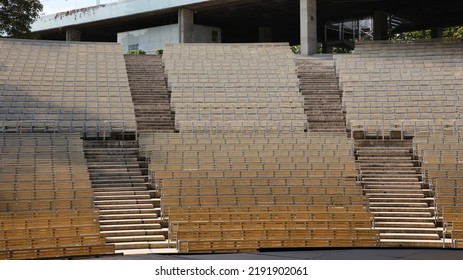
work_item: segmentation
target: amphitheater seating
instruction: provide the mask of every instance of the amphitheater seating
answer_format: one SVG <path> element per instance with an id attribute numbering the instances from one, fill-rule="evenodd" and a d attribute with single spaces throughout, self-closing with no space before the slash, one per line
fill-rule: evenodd
<path id="1" fill-rule="evenodd" d="M 264 206 L 204 207 L 174 208 L 170 214 L 170 219 L 179 221 L 171 223 L 171 238 L 178 241 L 178 247 L 182 252 L 233 251 L 253 251 L 257 248 L 279 248 L 284 247 L 288 248 L 307 247 L 349 247 L 353 246 L 364 247 L 376 246 L 378 241 L 373 238 L 376 234 L 371 229 L 371 217 L 363 206 L 356 205 L 336 207 L 332 206 L 280 206 Z"/>
<path id="2" fill-rule="evenodd" d="M 462 42 L 437 42 L 431 41 L 427 43 L 396 44 L 392 43 L 359 43 L 353 55 L 336 55 L 335 59 L 340 83 L 344 91 L 343 104 L 347 113 L 347 121 L 352 127 L 361 129 L 374 136 L 390 136 L 390 130 L 402 130 L 409 136 L 423 129 L 444 128 L 453 124 L 453 120 L 462 118 L 461 105 L 463 89 L 463 67 Z"/>
<path id="3" fill-rule="evenodd" d="M 459 246 L 459 248 L 463 247 L 463 238 L 461 230 L 463 226 L 463 187 L 462 189 L 463 178 L 462 174 L 463 168 L 462 160 L 463 146 L 463 135 L 458 133 L 454 135 L 447 135 L 441 132 L 428 132 L 415 137 L 415 149 L 418 156 L 422 159 L 423 163 L 424 176 L 428 179 L 433 189 L 436 203 L 436 208 L 439 214 L 439 218 L 446 224 L 450 225 L 452 239 L 454 247 Z"/>
<path id="4" fill-rule="evenodd" d="M 172 94 L 171 104 L 176 114 L 176 128 L 183 132 L 226 131 L 230 132 L 257 131 L 303 131 L 306 127 L 306 118 L 304 114 L 303 99 L 299 92 L 295 64 L 292 53 L 287 44 L 168 44 L 165 48 L 163 58 L 168 79 Z"/>
<path id="5" fill-rule="evenodd" d="M 66 257 L 107 254 L 114 254 L 114 247 L 105 245 L 105 238 L 99 234 L 98 213 L 93 206 L 93 194 L 83 152 L 83 145 L 79 134 L 35 134 L 29 133 L 24 134 L 10 133 L 0 135 L 0 158 L 0 259 L 26 259 Z"/>
<path id="6" fill-rule="evenodd" d="M 273 248 L 286 244 L 291 247 L 344 246 L 374 246 L 378 238 L 377 232 L 371 229 L 372 221 L 366 207 L 365 200 L 360 187 L 355 184 L 356 171 L 352 153 L 352 145 L 344 133 L 268 133 L 188 134 L 142 134 L 139 142 L 151 160 L 150 169 L 161 193 L 161 208 L 164 217 L 169 219 L 172 238 L 181 252 L 238 251 L 255 250 L 259 248 Z M 256 221 L 263 227 L 257 228 Z"/>
<path id="7" fill-rule="evenodd" d="M 78 43 L 26 40 L 0 39 L 0 63 L 3 73 L 0 79 L 0 132 L 81 132 L 92 138 L 102 133 L 104 129 L 108 132 L 133 132 L 136 128 L 133 105 L 130 93 L 123 55 L 118 44 L 104 43 Z"/>

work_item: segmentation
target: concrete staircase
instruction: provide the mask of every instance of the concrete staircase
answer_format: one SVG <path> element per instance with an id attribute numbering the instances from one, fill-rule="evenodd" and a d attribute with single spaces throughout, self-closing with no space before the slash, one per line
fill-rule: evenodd
<path id="1" fill-rule="evenodd" d="M 84 150 L 95 195 L 95 205 L 100 214 L 99 218 L 101 234 L 106 236 L 107 243 L 115 244 L 116 253 L 123 253 L 152 252 L 152 249 L 169 249 L 170 245 L 167 239 L 168 235 L 168 228 L 164 227 L 160 218 L 160 201 L 156 192 L 152 190 L 146 175 L 147 165 L 139 155 L 137 141 L 118 141 L 114 140 L 102 141 L 92 141 L 86 140 L 84 144 Z"/>
<path id="2" fill-rule="evenodd" d="M 333 60 L 300 58 L 296 60 L 298 75 L 300 86 L 300 91 L 304 98 L 304 107 L 309 125 L 309 131 L 318 131 L 316 132 L 331 131 L 342 132 L 346 131 L 345 116 L 342 107 L 342 92 L 339 87 L 334 62 Z"/>
<path id="3" fill-rule="evenodd" d="M 442 228 L 437 226 L 434 210 L 434 199 L 430 194 L 428 187 L 422 182 L 420 164 L 413 158 L 412 140 L 356 140 L 356 160 L 359 166 L 364 193 L 369 199 L 370 212 L 374 214 L 375 227 L 380 230 L 380 245 L 386 247 L 443 247 Z"/>
<path id="4" fill-rule="evenodd" d="M 149 55 L 125 55 L 125 59 L 129 82 L 136 118 L 138 131 L 174 132 L 174 123 L 175 117 L 170 107 L 170 93 L 167 89 L 166 78 L 161 56 Z"/>

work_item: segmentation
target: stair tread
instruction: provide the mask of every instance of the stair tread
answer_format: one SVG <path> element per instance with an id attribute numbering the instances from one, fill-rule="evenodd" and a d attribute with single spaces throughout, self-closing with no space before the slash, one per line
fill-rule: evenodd
<path id="1" fill-rule="evenodd" d="M 164 235 L 142 235 L 140 236 L 107 236 L 106 238 L 107 242 L 111 243 L 116 242 L 120 243 L 129 242 L 144 242 L 159 241 L 163 241 L 166 239 Z"/>

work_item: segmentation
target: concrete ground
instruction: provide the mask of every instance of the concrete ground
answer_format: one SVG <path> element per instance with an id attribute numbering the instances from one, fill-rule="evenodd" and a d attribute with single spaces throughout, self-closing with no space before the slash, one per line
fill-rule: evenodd
<path id="1" fill-rule="evenodd" d="M 402 249 L 398 248 L 390 249 L 383 248 L 379 249 L 322 249 L 306 250 L 284 251 L 274 251 L 250 253 L 224 254 L 181 254 L 177 255 L 155 254 L 131 255 L 104 257 L 98 258 L 104 260 L 463 260 L 463 250 L 453 249 Z"/>

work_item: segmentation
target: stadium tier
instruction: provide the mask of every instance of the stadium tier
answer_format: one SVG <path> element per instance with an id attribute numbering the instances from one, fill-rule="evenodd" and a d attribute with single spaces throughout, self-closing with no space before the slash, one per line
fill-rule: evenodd
<path id="1" fill-rule="evenodd" d="M 70 257 L 91 255 L 114 254 L 114 246 L 106 245 L 104 236 L 100 235 L 98 220 L 98 213 L 93 205 L 93 193 L 83 152 L 83 142 L 78 134 L 61 134 L 57 135 L 43 134 L 3 134 L 0 139 L 1 158 L 0 181 L 0 259 L 24 259 Z"/>
<path id="2" fill-rule="evenodd" d="M 136 126 L 133 105 L 130 92 L 124 58 L 118 44 L 110 43 L 75 43 L 29 40 L 0 39 L 0 63 L 2 71 L 0 78 L 0 130 L 7 132 L 80 132 L 89 137 L 102 136 L 103 133 L 120 132 L 134 133 Z"/>
<path id="3" fill-rule="evenodd" d="M 462 230 L 463 222 L 462 218 L 463 202 L 463 189 L 461 184 L 463 164 L 462 164 L 463 138 L 461 134 L 457 134 L 447 135 L 441 132 L 427 132 L 416 136 L 414 140 L 415 150 L 418 158 L 423 161 L 423 172 L 425 177 L 428 178 L 431 189 L 435 197 L 436 205 L 436 210 L 439 219 L 443 221 L 445 231 L 451 239 L 453 243 L 453 247 L 459 248 L 463 248 L 463 239 Z"/>
<path id="4" fill-rule="evenodd" d="M 287 44 L 167 44 L 162 57 L 147 55 L 123 55 L 118 44 L 72 43 L 0 39 L 0 78 L 0 259 L 67 258 L 117 253 L 131 254 L 168 253 L 241 252 L 267 249 L 329 247 L 414 247 L 463 248 L 461 172 L 462 154 L 460 124 L 463 90 L 462 41 L 432 41 L 405 44 L 385 43 L 359 43 L 353 55 L 296 58 Z"/>
<path id="5" fill-rule="evenodd" d="M 303 100 L 299 92 L 295 64 L 291 50 L 287 44 L 167 44 L 164 50 L 163 59 L 168 77 L 169 86 L 172 92 L 172 99 L 171 104 L 176 116 L 176 129 L 182 132 L 227 131 L 237 132 L 252 131 L 305 131 L 307 118 L 304 113 Z"/>
<path id="6" fill-rule="evenodd" d="M 389 137 L 391 131 L 401 130 L 408 136 L 413 136 L 415 131 L 455 126 L 454 121 L 459 121 L 462 117 L 461 107 L 463 98 L 463 45 L 461 41 L 439 41 L 425 43 L 360 43 L 352 55 L 335 55 L 336 66 L 343 91 L 343 102 L 346 112 L 346 122 L 353 129 L 361 130 L 372 136 L 382 136 Z"/>
<path id="7" fill-rule="evenodd" d="M 378 239 L 378 232 L 372 228 L 372 216 L 367 212 L 366 199 L 355 182 L 356 172 L 354 159 L 352 155 L 353 144 L 348 140 L 345 133 L 281 134 L 183 134 L 144 134 L 140 139 L 143 149 L 149 151 L 151 159 L 150 169 L 156 179 L 161 196 L 162 215 L 169 219 L 171 240 L 177 242 L 180 252 L 239 251 L 257 250 L 261 248 L 300 247 L 328 247 L 351 246 L 367 247 L 376 246 Z M 214 211 L 217 215 L 206 216 L 209 211 Z M 358 219 L 352 220 L 352 211 Z M 308 156 L 311 150 L 314 157 Z M 291 213 L 296 214 L 287 220 Z M 241 221 L 234 221 L 234 216 Z M 218 216 L 227 217 L 222 220 Z"/>

